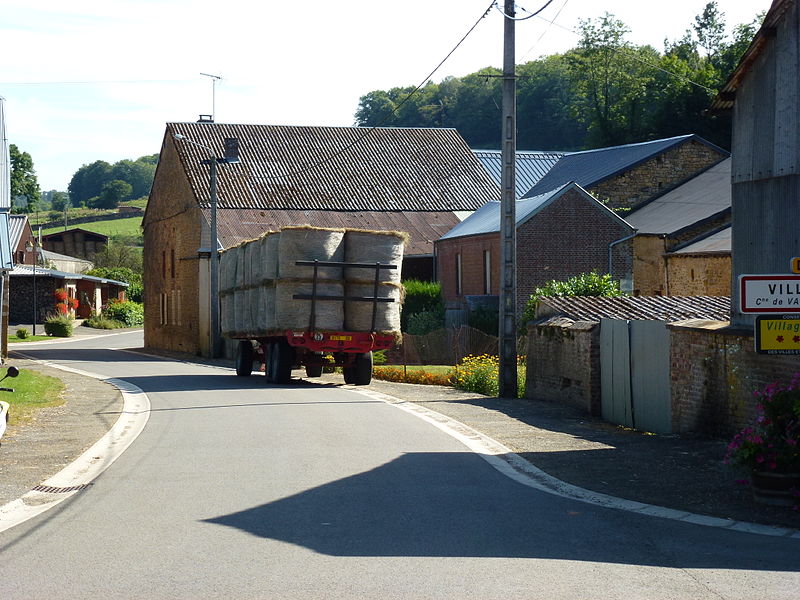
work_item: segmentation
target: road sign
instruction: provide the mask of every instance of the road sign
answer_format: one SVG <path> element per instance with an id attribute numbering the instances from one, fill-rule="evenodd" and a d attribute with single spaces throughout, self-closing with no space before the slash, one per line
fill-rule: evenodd
<path id="1" fill-rule="evenodd" d="M 740 309 L 742 313 L 751 313 L 760 314 L 800 312 L 800 274 L 795 275 L 773 274 L 757 275 L 740 275 L 739 279 L 740 301 Z"/>
<path id="2" fill-rule="evenodd" d="M 764 354 L 800 354 L 800 315 L 787 315 L 782 317 L 772 316 L 762 316 L 756 317 L 755 330 L 755 348 L 757 353 Z"/>
<path id="3" fill-rule="evenodd" d="M 790 269 L 792 273 L 795 273 L 800 274 L 800 257 L 795 257 L 791 259 L 790 264 Z"/>

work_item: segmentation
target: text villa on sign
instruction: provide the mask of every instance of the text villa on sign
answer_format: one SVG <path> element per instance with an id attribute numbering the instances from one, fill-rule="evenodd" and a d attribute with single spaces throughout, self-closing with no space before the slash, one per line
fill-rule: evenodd
<path id="1" fill-rule="evenodd" d="M 743 275 L 739 276 L 740 292 L 740 309 L 742 313 L 775 313 L 800 312 L 800 274 L 796 275 Z"/>

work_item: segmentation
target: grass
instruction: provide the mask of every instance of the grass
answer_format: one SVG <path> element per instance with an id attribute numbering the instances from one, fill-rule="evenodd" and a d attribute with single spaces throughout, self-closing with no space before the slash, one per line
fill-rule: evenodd
<path id="1" fill-rule="evenodd" d="M 85 230 L 90 231 L 111 237 L 118 236 L 133 237 L 137 238 L 142 236 L 141 226 L 142 220 L 142 216 L 138 216 L 121 219 L 83 223 L 74 226 Z M 42 230 L 43 235 L 63 231 L 63 226 Z M 70 224 L 70 228 L 74 227 Z"/>
<path id="2" fill-rule="evenodd" d="M 63 393 L 65 386 L 59 379 L 41 374 L 31 370 L 21 370 L 18 377 L 5 379 L 0 386 L 14 388 L 14 393 L 0 392 L 0 399 L 4 400 L 10 404 L 9 419 L 9 425 L 19 425 L 30 421 L 37 410 L 47 407 L 59 406 L 64 403 Z"/>
<path id="3" fill-rule="evenodd" d="M 52 340 L 53 338 L 49 336 L 45 335 L 30 335 L 23 339 L 16 337 L 16 335 L 10 335 L 9 333 L 8 340 L 9 343 L 17 343 L 32 342 L 46 340 Z"/>

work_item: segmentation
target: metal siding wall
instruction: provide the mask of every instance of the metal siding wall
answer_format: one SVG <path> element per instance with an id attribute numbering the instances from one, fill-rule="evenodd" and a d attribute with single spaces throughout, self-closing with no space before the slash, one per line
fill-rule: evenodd
<path id="1" fill-rule="evenodd" d="M 658 433 L 667 434 L 672 432 L 671 388 L 670 371 L 670 337 L 665 323 L 657 321 L 630 321 L 631 384 L 633 403 L 633 422 L 637 429 Z"/>
<path id="2" fill-rule="evenodd" d="M 631 411 L 631 390 L 630 355 L 628 321 L 623 320 L 601 319 L 600 330 L 601 395 L 601 413 L 604 420 L 629 427 L 633 426 Z"/>
<path id="3" fill-rule="evenodd" d="M 798 154 L 800 146 L 800 111 L 798 111 L 798 100 L 800 96 L 800 79 L 797 74 L 800 70 L 800 36 L 798 32 L 798 12 L 796 4 L 779 25 L 775 46 L 775 54 L 781 65 L 776 70 L 775 86 L 776 92 L 775 145 L 774 176 L 782 176 L 800 173 Z"/>

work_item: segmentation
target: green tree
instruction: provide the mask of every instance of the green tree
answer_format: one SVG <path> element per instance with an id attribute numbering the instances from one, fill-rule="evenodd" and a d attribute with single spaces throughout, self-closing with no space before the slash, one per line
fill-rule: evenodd
<path id="1" fill-rule="evenodd" d="M 119 161 L 112 166 L 110 175 L 113 180 L 118 180 L 126 182 L 131 185 L 132 189 L 129 195 L 132 198 L 139 198 L 148 195 L 154 178 L 156 164 L 139 158 L 135 161 L 129 160 L 123 160 Z"/>
<path id="2" fill-rule="evenodd" d="M 719 11 L 716 1 L 712 1 L 707 3 L 702 13 L 695 17 L 695 23 L 693 27 L 697 37 L 699 45 L 705 50 L 707 56 L 711 57 L 719 53 L 723 45 L 725 37 L 725 27 L 724 14 Z"/>
<path id="3" fill-rule="evenodd" d="M 110 240 L 108 244 L 100 251 L 95 254 L 93 261 L 96 268 L 104 267 L 112 269 L 115 268 L 125 268 L 129 269 L 135 273 L 141 274 L 143 269 L 142 257 L 142 253 L 140 249 L 128 243 L 133 240 Z"/>
<path id="4" fill-rule="evenodd" d="M 10 183 L 10 190 L 11 198 L 13 199 L 19 196 L 24 196 L 27 200 L 27 206 L 22 208 L 22 212 L 30 212 L 35 211 L 41 198 L 41 193 L 31 155 L 26 152 L 21 152 L 15 144 L 9 144 L 9 154 L 11 166 Z"/>
<path id="5" fill-rule="evenodd" d="M 130 197 L 133 189 L 131 185 L 125 181 L 119 180 L 113 180 L 103 185 L 99 196 L 91 208 L 117 208 L 120 202 Z"/>
<path id="6" fill-rule="evenodd" d="M 133 302 L 142 302 L 143 288 L 141 272 L 137 272 L 127 267 L 95 267 L 86 273 L 87 275 L 120 281 L 130 284 L 126 291 L 126 297 Z"/>
<path id="7" fill-rule="evenodd" d="M 65 192 L 53 191 L 51 195 L 51 209 L 55 211 L 62 212 L 71 206 L 70 201 L 69 195 Z"/>
<path id="8" fill-rule="evenodd" d="M 107 161 L 98 160 L 88 165 L 84 165 L 78 169 L 72 178 L 68 186 L 69 195 L 74 206 L 85 206 L 91 198 L 100 196 L 103 186 L 111 180 L 111 166 Z"/>

